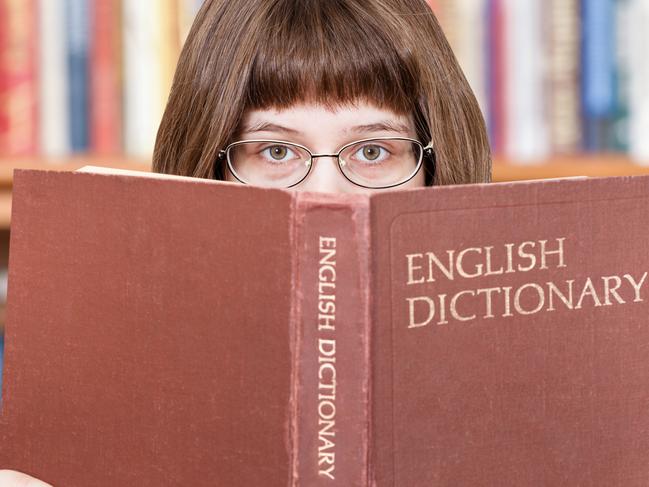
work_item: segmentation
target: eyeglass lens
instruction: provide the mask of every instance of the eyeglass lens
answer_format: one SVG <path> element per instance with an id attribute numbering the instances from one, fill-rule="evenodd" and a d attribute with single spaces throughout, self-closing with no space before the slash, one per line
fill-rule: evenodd
<path id="1" fill-rule="evenodd" d="M 348 179 L 361 186 L 375 188 L 397 185 L 410 179 L 417 170 L 422 157 L 422 145 L 409 140 L 397 139 L 374 139 L 359 142 L 344 148 L 339 156 L 341 170 Z M 231 169 L 239 179 L 250 184 L 277 187 L 288 187 L 296 184 L 306 177 L 313 162 L 310 153 L 302 147 L 285 142 L 271 141 L 246 141 L 232 145 L 227 154 Z"/>

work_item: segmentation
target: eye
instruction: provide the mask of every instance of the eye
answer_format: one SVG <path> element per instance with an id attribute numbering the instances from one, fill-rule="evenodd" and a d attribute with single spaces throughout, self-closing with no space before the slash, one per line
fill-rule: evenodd
<path id="1" fill-rule="evenodd" d="M 287 146 L 283 145 L 272 145 L 262 150 L 261 153 L 265 158 L 271 162 L 284 162 L 293 158 L 296 156 L 296 153 Z"/>
<path id="2" fill-rule="evenodd" d="M 355 152 L 353 156 L 362 162 L 370 162 L 375 163 L 384 161 L 390 154 L 388 150 L 376 144 L 366 144 L 359 147 Z"/>

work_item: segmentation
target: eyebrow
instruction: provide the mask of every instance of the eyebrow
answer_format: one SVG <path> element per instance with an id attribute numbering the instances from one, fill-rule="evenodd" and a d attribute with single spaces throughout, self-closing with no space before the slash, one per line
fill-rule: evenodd
<path id="1" fill-rule="evenodd" d="M 346 130 L 346 132 L 362 133 L 388 131 L 388 132 L 405 133 L 410 132 L 410 128 L 405 124 L 392 121 L 388 120 L 384 120 L 379 122 L 351 127 L 350 129 Z"/>
<path id="2" fill-rule="evenodd" d="M 399 133 L 406 133 L 410 132 L 410 128 L 405 124 L 388 120 L 384 120 L 378 122 L 354 126 L 344 130 L 344 133 L 354 133 L 359 134 L 385 131 Z M 271 132 L 278 132 L 296 135 L 303 134 L 298 130 L 274 123 L 262 121 L 254 124 L 243 126 L 242 133 Z"/>
<path id="3" fill-rule="evenodd" d="M 287 127 L 273 123 L 267 122 L 258 122 L 260 123 L 255 123 L 249 126 L 244 126 L 242 132 L 246 133 L 267 132 L 281 132 L 293 134 L 300 134 L 301 132 L 297 130 Z"/>

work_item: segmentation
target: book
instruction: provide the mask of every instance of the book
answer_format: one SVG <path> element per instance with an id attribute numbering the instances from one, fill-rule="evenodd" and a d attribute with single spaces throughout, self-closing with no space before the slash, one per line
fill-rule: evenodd
<path id="1" fill-rule="evenodd" d="M 487 39 L 487 26 L 484 20 L 487 13 L 487 0 L 441 0 L 429 4 L 440 21 L 443 22 L 445 34 L 468 82 L 478 101 L 484 117 L 488 119 L 487 88 L 487 49 L 485 48 Z"/>
<path id="2" fill-rule="evenodd" d="M 504 155 L 507 144 L 505 138 L 505 131 L 507 124 L 506 95 L 508 86 L 504 83 L 508 80 L 506 74 L 506 51 L 507 41 L 505 29 L 505 0 L 488 0 L 486 21 L 488 36 L 487 43 L 488 71 L 487 75 L 488 101 L 489 108 L 487 122 L 487 126 L 491 148 L 494 153 L 500 155 Z"/>
<path id="3" fill-rule="evenodd" d="M 38 89 L 36 75 L 37 54 L 36 52 L 37 36 L 36 20 L 34 14 L 36 10 L 35 0 L 14 1 L 0 0 L 0 154 L 15 156 L 33 155 L 38 149 L 37 132 L 37 93 Z"/>
<path id="4" fill-rule="evenodd" d="M 90 39 L 90 69 L 89 73 L 90 91 L 90 132 L 89 136 L 90 148 L 94 153 L 105 154 L 118 154 L 122 148 L 122 137 L 121 48 L 121 0 L 92 0 L 91 7 L 91 24 L 93 34 Z"/>
<path id="5" fill-rule="evenodd" d="M 305 486 L 549 485 L 646 486 L 649 445 L 649 296 L 646 209 L 649 202 L 649 176 L 447 186 L 354 195 L 334 195 L 259 188 L 219 181 L 121 171 L 114 174 L 88 169 L 84 172 L 15 171 L 0 438 L 0 464 L 65 487 L 130 485 Z"/>
<path id="6" fill-rule="evenodd" d="M 629 153 L 629 129 L 630 95 L 629 90 L 630 86 L 629 77 L 631 69 L 631 50 L 629 34 L 629 29 L 633 22 L 630 16 L 631 0 L 617 0 L 615 4 L 615 72 L 614 82 L 615 86 L 615 99 L 613 129 L 613 150 L 620 152 Z"/>
<path id="7" fill-rule="evenodd" d="M 627 44 L 630 67 L 628 75 L 629 87 L 629 152 L 633 160 L 644 165 L 649 165 L 649 139 L 646 134 L 649 129 L 649 68 L 646 62 L 646 54 L 649 47 L 649 33 L 647 29 L 647 21 L 649 21 L 649 0 L 630 0 L 628 7 L 628 19 L 629 19 Z"/>
<path id="8" fill-rule="evenodd" d="M 39 69 L 38 74 L 39 96 L 38 111 L 40 147 L 41 154 L 47 157 L 59 157 L 69 154 L 71 142 L 70 131 L 70 105 L 69 101 L 67 27 L 66 12 L 66 0 L 38 0 L 38 8 L 39 36 L 38 63 Z"/>
<path id="9" fill-rule="evenodd" d="M 70 147 L 72 152 L 85 152 L 90 148 L 89 132 L 90 110 L 90 79 L 89 75 L 90 33 L 91 5 L 89 0 L 66 0 L 66 16 L 68 36 L 67 40 L 68 96 Z"/>
<path id="10" fill-rule="evenodd" d="M 550 132 L 549 136 L 552 153 L 559 154 L 573 154 L 578 152 L 582 146 L 581 128 L 580 77 L 580 7 L 579 0 L 551 0 L 545 12 L 544 24 L 548 32 L 547 39 L 548 77 L 548 115 L 547 124 Z"/>
<path id="11" fill-rule="evenodd" d="M 615 83 L 615 0 L 582 0 L 582 95 L 584 134 L 584 150 L 592 152 L 610 150 L 612 145 L 616 90 Z"/>
<path id="12" fill-rule="evenodd" d="M 543 28 L 542 15 L 548 4 L 540 0 L 504 0 L 505 58 L 507 62 L 504 73 L 506 91 L 505 110 L 505 153 L 518 163 L 524 164 L 537 163 L 549 155 L 549 141 L 547 119 L 547 89 L 545 66 L 539 60 L 544 58 Z"/>
<path id="13" fill-rule="evenodd" d="M 163 112 L 163 102 L 167 94 L 162 92 L 167 82 L 162 79 L 163 68 L 163 48 L 161 43 L 167 31 L 167 25 L 162 25 L 161 11 L 167 3 L 156 0 L 144 0 L 136 2 L 121 0 L 122 26 L 123 92 L 124 102 L 123 119 L 124 151 L 128 156 L 149 158 L 153 151 L 157 131 Z"/>

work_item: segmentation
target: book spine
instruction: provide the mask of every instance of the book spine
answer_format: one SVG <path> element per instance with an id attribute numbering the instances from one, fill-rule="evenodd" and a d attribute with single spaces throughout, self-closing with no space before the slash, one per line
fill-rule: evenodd
<path id="1" fill-rule="evenodd" d="M 559 154 L 579 152 L 581 146 L 580 96 L 579 91 L 580 49 L 580 29 L 579 0 L 551 0 L 546 13 L 549 33 L 549 106 L 548 123 L 551 133 L 552 152 Z"/>
<path id="2" fill-rule="evenodd" d="M 484 116 L 487 117 L 486 76 L 486 67 L 484 47 L 486 43 L 486 35 L 485 14 L 487 6 L 486 0 L 455 0 L 455 6 L 457 14 L 458 35 L 455 40 L 454 50 L 466 77 L 477 99 Z"/>
<path id="3" fill-rule="evenodd" d="M 615 22 L 614 17 L 613 0 L 582 0 L 582 93 L 584 141 L 584 150 L 592 152 L 606 150 L 610 148 L 609 142 L 614 108 L 615 92 L 614 79 L 615 68 L 614 29 Z"/>
<path id="4" fill-rule="evenodd" d="M 156 0 L 142 0 L 135 2 L 128 0 L 122 0 L 122 20 L 123 30 L 122 53 L 123 58 L 124 132 L 124 148 L 128 155 L 139 157 L 149 157 L 153 151 L 157 129 L 162 115 L 160 99 L 162 99 L 161 58 L 158 44 L 160 24 L 160 3 Z"/>
<path id="5" fill-rule="evenodd" d="M 292 412 L 289 430 L 292 455 L 291 486 L 324 486 L 369 487 L 370 384 L 369 353 L 370 302 L 369 247 L 369 210 L 366 198 L 349 195 L 333 201 L 328 197 L 311 193 L 297 193 L 294 200 L 293 235 L 294 243 L 292 329 L 294 333 L 293 362 Z"/>
<path id="6" fill-rule="evenodd" d="M 507 64 L 505 72 L 507 90 L 506 109 L 506 154 L 517 162 L 524 163 L 537 162 L 547 156 L 548 136 L 545 105 L 547 93 L 545 82 L 545 72 L 542 60 L 545 56 L 542 27 L 542 12 L 546 5 L 539 0 L 505 0 L 505 27 L 507 39 Z"/>
<path id="7" fill-rule="evenodd" d="M 89 25 L 90 21 L 89 0 L 66 0 L 67 4 L 68 48 L 68 69 L 69 87 L 68 96 L 70 123 L 71 151 L 76 152 L 83 152 L 89 150 L 89 132 L 88 128 L 89 114 Z"/>
<path id="8" fill-rule="evenodd" d="M 615 7 L 615 96 L 613 135 L 613 149 L 620 152 L 629 152 L 629 79 L 631 66 L 630 60 L 629 27 L 632 22 L 629 15 L 631 2 L 627 0 L 616 0 Z"/>
<path id="9" fill-rule="evenodd" d="M 649 165 L 649 119 L 649 65 L 646 60 L 647 53 L 649 49 L 649 31 L 647 27 L 649 20 L 649 0 L 630 0 L 630 6 L 629 19 L 630 19 L 628 44 L 630 60 L 629 85 L 630 94 L 629 115 L 629 152 L 635 161 L 644 165 Z"/>
<path id="10" fill-rule="evenodd" d="M 506 111 L 505 105 L 506 81 L 505 69 L 506 63 L 506 41 L 504 7 L 504 0 L 488 0 L 487 12 L 488 34 L 488 55 L 489 65 L 487 86 L 489 110 L 488 115 L 488 126 L 490 142 L 494 153 L 500 155 L 504 153 L 506 143 L 505 139 Z"/>
<path id="11" fill-rule="evenodd" d="M 67 100 L 68 86 L 67 53 L 67 36 L 65 8 L 65 0 L 39 0 L 39 63 L 40 71 L 39 78 L 40 104 L 39 123 L 41 153 L 45 156 L 64 156 L 70 152 L 69 119 L 69 108 Z"/>
<path id="12" fill-rule="evenodd" d="M 35 0 L 14 1 L 0 0 L 0 153 L 8 155 L 31 155 L 37 151 L 37 64 L 36 41 L 37 37 L 36 24 L 37 14 Z"/>
<path id="13" fill-rule="evenodd" d="M 121 46 L 119 33 L 120 15 L 119 11 L 120 3 L 114 0 L 92 0 L 92 19 L 93 35 L 91 41 L 91 58 L 90 81 L 91 85 L 90 122 L 90 144 L 93 151 L 99 153 L 118 153 L 121 149 L 121 97 L 120 80 Z"/>

